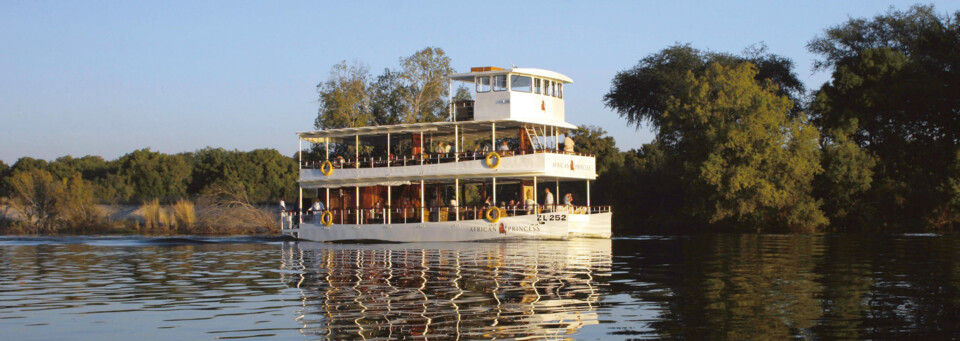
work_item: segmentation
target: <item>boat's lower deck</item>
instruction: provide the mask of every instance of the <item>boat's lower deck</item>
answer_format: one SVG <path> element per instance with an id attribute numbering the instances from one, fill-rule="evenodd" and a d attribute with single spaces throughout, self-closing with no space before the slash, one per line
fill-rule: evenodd
<path id="1" fill-rule="evenodd" d="M 572 237 L 584 237 L 607 238 L 611 237 L 611 212 L 582 214 L 562 212 L 536 214 L 504 217 L 497 222 L 493 222 L 483 219 L 452 221 L 380 224 L 339 224 L 323 225 L 319 219 L 306 219 L 297 226 L 283 229 L 283 234 L 306 240 L 319 241 L 369 240 L 407 242 L 472 241 L 499 239 L 564 239 Z"/>

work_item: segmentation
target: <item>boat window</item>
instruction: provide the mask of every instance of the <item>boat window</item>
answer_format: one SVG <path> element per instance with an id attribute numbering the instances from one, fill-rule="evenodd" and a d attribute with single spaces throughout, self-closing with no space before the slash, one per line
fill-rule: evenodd
<path id="1" fill-rule="evenodd" d="M 539 94 L 542 92 L 542 88 L 541 84 L 542 80 L 540 79 L 534 79 L 534 83 L 533 90 L 534 93 Z"/>
<path id="2" fill-rule="evenodd" d="M 484 77 L 477 77 L 476 86 L 476 91 L 479 92 L 488 92 L 491 88 L 490 79 L 489 75 Z"/>
<path id="3" fill-rule="evenodd" d="M 531 92 L 531 77 L 525 76 L 511 75 L 511 91 L 527 92 Z"/>
<path id="4" fill-rule="evenodd" d="M 493 90 L 496 91 L 505 91 L 507 88 L 506 75 L 495 75 L 497 76 L 493 76 Z"/>
<path id="5" fill-rule="evenodd" d="M 556 91 L 557 97 L 562 99 L 563 97 L 563 84 L 561 83 L 557 83 L 557 87 Z"/>
<path id="6" fill-rule="evenodd" d="M 544 95 L 551 96 L 553 96 L 553 92 L 552 83 L 551 81 L 546 80 L 544 81 L 545 87 Z"/>

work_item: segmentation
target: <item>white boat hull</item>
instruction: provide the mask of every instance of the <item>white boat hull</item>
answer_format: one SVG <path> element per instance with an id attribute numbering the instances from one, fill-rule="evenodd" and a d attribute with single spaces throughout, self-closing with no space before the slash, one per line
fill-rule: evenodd
<path id="1" fill-rule="evenodd" d="M 611 212 L 590 214 L 546 213 L 542 214 L 505 217 L 495 223 L 484 220 L 473 220 L 438 222 L 377 224 L 335 224 L 325 226 L 312 220 L 301 223 L 299 228 L 284 229 L 283 233 L 300 239 L 320 242 L 329 241 L 368 240 L 402 242 L 435 242 L 510 239 L 564 239 L 575 237 L 609 238 L 611 234 Z"/>

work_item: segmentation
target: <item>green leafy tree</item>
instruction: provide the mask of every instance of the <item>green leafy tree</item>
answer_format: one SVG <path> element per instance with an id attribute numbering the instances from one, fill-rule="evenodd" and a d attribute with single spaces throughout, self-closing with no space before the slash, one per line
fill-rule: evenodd
<path id="1" fill-rule="evenodd" d="M 818 201 L 811 196 L 813 177 L 821 171 L 817 143 L 818 134 L 791 98 L 802 96 L 803 90 L 788 59 L 756 51 L 748 52 L 746 56 L 702 52 L 687 45 L 677 45 L 645 58 L 634 68 L 618 73 L 604 101 L 631 124 L 649 123 L 657 133 L 655 143 L 628 154 L 620 178 L 633 177 L 654 183 L 639 185 L 658 191 L 659 202 L 652 206 L 666 208 L 665 212 L 650 213 L 641 218 L 696 227 L 710 225 L 714 228 L 786 231 L 811 231 L 827 223 Z M 625 202 L 644 202 L 640 197 Z M 764 66 L 760 69 L 752 60 Z"/>
<path id="2" fill-rule="evenodd" d="M 325 82 L 318 84 L 317 89 L 319 95 L 320 105 L 318 116 L 315 121 L 315 128 L 322 129 L 367 126 L 373 119 L 370 110 L 370 96 L 368 88 L 369 71 L 366 67 L 357 63 L 349 65 L 344 61 L 331 67 L 329 79 Z"/>
<path id="3" fill-rule="evenodd" d="M 16 172 L 10 177 L 11 195 L 11 205 L 24 216 L 24 222 L 36 233 L 56 233 L 56 219 L 59 215 L 57 201 L 62 195 L 61 184 L 47 171 L 39 167 Z"/>
<path id="4" fill-rule="evenodd" d="M 101 228 L 104 216 L 104 212 L 96 203 L 94 195 L 94 188 L 93 184 L 83 179 L 81 172 L 74 172 L 72 175 L 62 178 L 60 196 L 56 199 L 58 210 L 60 214 L 59 219 L 63 225 L 80 229 L 94 229 Z"/>
<path id="5" fill-rule="evenodd" d="M 448 93 L 447 81 L 443 77 L 456 71 L 450 66 L 451 60 L 441 48 L 427 47 L 406 58 L 401 58 L 401 68 L 399 74 L 399 78 L 405 81 L 408 91 L 403 93 L 406 111 L 404 117 L 404 123 L 441 121 L 447 116 L 445 97 Z"/>
<path id="6" fill-rule="evenodd" d="M 328 80 L 317 85 L 320 107 L 315 124 L 316 129 L 322 129 L 405 123 L 441 121 L 447 117 L 447 106 L 446 97 L 449 91 L 444 76 L 454 72 L 450 59 L 441 48 L 427 47 L 407 57 L 400 58 L 400 70 L 385 69 L 383 73 L 372 80 L 367 68 L 359 63 L 348 65 L 345 61 L 333 66 Z"/>
<path id="7" fill-rule="evenodd" d="M 598 175 L 601 175 L 613 168 L 621 166 L 623 162 L 623 157 L 616 146 L 614 138 L 606 135 L 606 131 L 599 127 L 595 126 L 581 125 L 578 130 L 571 133 L 571 137 L 574 141 L 576 151 L 594 155 L 597 161 L 596 167 Z"/>
<path id="8" fill-rule="evenodd" d="M 373 123 L 376 125 L 389 125 L 403 123 L 408 104 L 405 100 L 408 96 L 409 88 L 405 85 L 398 72 L 386 68 L 384 71 L 371 86 L 371 113 L 373 117 Z"/>
<path id="9" fill-rule="evenodd" d="M 157 152 L 153 152 L 146 148 L 124 155 L 118 160 L 119 166 L 118 172 L 119 180 L 129 185 L 132 190 L 129 197 L 123 198 L 131 202 L 159 199 L 166 201 L 174 200 L 185 196 L 191 173 L 191 168 L 182 155 L 169 155 Z"/>
<path id="10" fill-rule="evenodd" d="M 642 123 L 647 122 L 655 129 L 659 129 L 664 122 L 663 114 L 670 98 L 679 96 L 684 89 L 685 79 L 688 72 L 701 73 L 712 63 L 719 63 L 730 66 L 745 62 L 750 62 L 757 66 L 756 80 L 770 80 L 778 85 L 777 94 L 786 96 L 797 104 L 805 89 L 793 70 L 792 61 L 783 57 L 767 53 L 763 47 L 749 49 L 745 56 L 705 52 L 684 44 L 669 47 L 642 59 L 637 65 L 630 69 L 618 73 L 613 80 L 611 89 L 604 97 L 605 104 L 614 109 L 631 124 L 639 128 Z M 792 111 L 798 111 L 795 106 Z"/>
<path id="11" fill-rule="evenodd" d="M 828 223 L 811 193 L 813 177 L 821 171 L 817 146 L 819 135 L 816 129 L 805 121 L 805 117 L 790 118 L 790 111 L 793 105 L 787 97 L 777 95 L 777 87 L 770 81 L 756 82 L 756 67 L 748 62 L 729 68 L 713 62 L 700 77 L 689 72 L 685 84 L 687 90 L 669 102 L 664 114 L 665 120 L 657 136 L 680 137 L 673 146 L 684 161 L 683 171 L 703 195 L 699 196 L 702 201 L 694 211 L 708 215 L 711 223 L 731 219 L 737 224 L 746 224 L 760 231 L 771 228 L 808 232 Z"/>
<path id="12" fill-rule="evenodd" d="M 10 166 L 1 160 L 0 161 L 0 198 L 7 197 L 9 192 L 8 185 L 6 180 L 10 175 Z"/>
<path id="13" fill-rule="evenodd" d="M 960 138 L 960 47 L 960 10 L 951 16 L 938 15 L 932 6 L 915 6 L 906 11 L 893 10 L 870 19 L 851 19 L 845 23 L 831 28 L 808 44 L 808 48 L 823 58 L 816 63 L 819 69 L 833 69 L 832 80 L 817 91 L 813 106 L 814 120 L 821 128 L 827 147 L 832 143 L 852 143 L 862 149 L 862 154 L 875 158 L 875 167 L 871 167 L 872 179 L 867 181 L 863 167 L 871 164 L 839 165 L 861 180 L 844 188 L 825 188 L 823 192 L 865 191 L 863 195 L 872 199 L 868 206 L 860 205 L 858 211 L 875 212 L 871 225 L 910 229 L 919 221 L 925 221 L 929 227 L 951 229 L 960 221 L 960 212 L 955 202 L 960 201 L 960 193 L 953 184 L 960 175 L 956 163 Z M 853 149 L 845 146 L 848 161 L 854 162 L 867 156 L 855 155 Z"/>

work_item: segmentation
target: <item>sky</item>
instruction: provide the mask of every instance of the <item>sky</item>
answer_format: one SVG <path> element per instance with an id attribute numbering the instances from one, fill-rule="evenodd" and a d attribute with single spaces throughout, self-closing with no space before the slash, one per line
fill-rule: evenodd
<path id="1" fill-rule="evenodd" d="M 270 147 L 292 156 L 297 148 L 296 132 L 312 130 L 319 106 L 315 85 L 327 79 L 331 66 L 343 60 L 365 64 L 373 75 L 399 67 L 399 59 L 430 45 L 444 49 L 458 72 L 477 66 L 546 68 L 569 76 L 575 81 L 565 87 L 566 115 L 569 123 L 599 126 L 614 137 L 620 150 L 638 148 L 654 138 L 648 126 L 630 126 L 615 112 L 604 106 L 603 99 L 616 73 L 630 68 L 643 58 L 679 42 L 704 50 L 737 53 L 754 44 L 765 43 L 769 52 L 792 59 L 808 90 L 818 88 L 831 76 L 826 72 L 813 72 L 811 66 L 817 57 L 806 50 L 807 41 L 850 18 L 872 17 L 893 8 L 905 10 L 915 3 L 904 1 L 491 1 L 482 2 L 382 1 L 0 1 L 0 159 L 10 165 L 23 156 L 51 160 L 63 156 L 99 155 L 110 161 L 142 147 L 170 154 L 214 147 L 244 151 Z M 960 9 L 956 1 L 934 1 L 937 11 L 946 15 Z"/>

